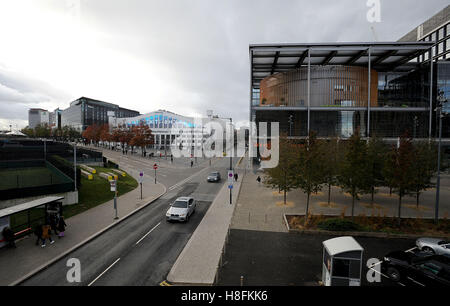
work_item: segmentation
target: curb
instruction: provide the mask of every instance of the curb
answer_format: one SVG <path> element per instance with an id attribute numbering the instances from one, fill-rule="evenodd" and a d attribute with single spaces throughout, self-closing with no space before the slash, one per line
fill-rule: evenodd
<path id="1" fill-rule="evenodd" d="M 320 235 L 318 234 L 337 236 L 344 236 L 367 237 L 377 238 L 398 239 L 412 239 L 423 238 L 425 235 L 411 234 L 401 234 L 378 232 L 362 232 L 340 231 L 334 231 L 318 230 L 306 229 L 302 230 L 298 229 L 291 229 L 287 220 L 287 216 L 302 216 L 297 214 L 283 214 L 284 219 L 289 233 L 302 234 L 309 234 L 313 235 L 315 234 Z M 449 239 L 450 236 L 440 235 L 432 235 L 436 238 Z"/>
<path id="2" fill-rule="evenodd" d="M 128 218 L 142 209 L 146 207 L 157 200 L 167 192 L 167 187 L 159 183 L 164 187 L 164 191 L 159 195 L 146 204 L 134 210 L 110 225 L 94 234 L 90 236 L 84 240 L 56 257 L 44 264 L 17 280 L 7 286 L 17 286 L 41 271 L 47 268 L 67 255 L 81 247 L 85 244 L 91 241 L 107 231 Z M 141 201 L 146 203 L 146 200 Z"/>

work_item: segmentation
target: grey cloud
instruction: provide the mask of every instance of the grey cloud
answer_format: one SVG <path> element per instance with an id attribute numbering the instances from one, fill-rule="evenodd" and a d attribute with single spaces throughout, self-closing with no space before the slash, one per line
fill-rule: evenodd
<path id="1" fill-rule="evenodd" d="M 249 68 L 248 45 L 253 43 L 316 42 L 373 41 L 374 37 L 366 18 L 367 11 L 366 0 L 344 0 L 340 1 L 324 0 L 307 1 L 301 0 L 182 0 L 174 1 L 160 0 L 146 1 L 142 0 L 116 1 L 107 0 L 81 1 L 81 20 L 85 26 L 98 29 L 107 34 L 100 44 L 150 62 L 155 61 L 171 70 L 171 77 L 165 81 L 170 83 L 176 98 L 168 101 L 158 101 L 149 106 L 148 101 L 140 103 L 117 101 L 125 106 L 143 111 L 150 107 L 161 108 L 181 113 L 191 110 L 204 114 L 207 109 L 213 109 L 222 116 L 232 116 L 237 120 L 246 120 L 248 116 L 249 92 Z M 381 0 L 381 23 L 373 24 L 380 41 L 395 41 L 447 5 L 449 0 L 412 1 L 408 0 Z M 54 97 L 45 86 L 37 86 L 31 81 L 26 81 L 32 92 L 38 92 L 44 96 Z M 64 9 L 59 0 L 49 2 L 60 10 Z M 25 91 L 26 86 L 17 86 Z M 4 77 L 0 73 L 0 84 Z"/>

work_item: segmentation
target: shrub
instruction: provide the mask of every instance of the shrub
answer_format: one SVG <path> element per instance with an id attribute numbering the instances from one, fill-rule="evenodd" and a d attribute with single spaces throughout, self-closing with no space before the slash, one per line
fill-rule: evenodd
<path id="1" fill-rule="evenodd" d="M 362 227 L 358 224 L 349 220 L 342 219 L 338 218 L 332 218 L 334 219 L 329 219 L 318 223 L 318 228 L 329 231 L 358 231 L 362 230 Z"/>

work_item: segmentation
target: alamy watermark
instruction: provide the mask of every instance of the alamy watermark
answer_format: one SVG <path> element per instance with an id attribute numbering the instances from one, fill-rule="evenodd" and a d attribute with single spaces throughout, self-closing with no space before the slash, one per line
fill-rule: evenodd
<path id="1" fill-rule="evenodd" d="M 381 5 L 380 0 L 367 0 L 366 5 L 370 8 L 367 12 L 366 17 L 368 22 L 372 23 L 377 22 L 377 23 L 381 22 Z"/>
<path id="2" fill-rule="evenodd" d="M 219 119 L 205 122 L 200 118 L 196 118 L 191 126 L 185 127 L 174 126 L 170 131 L 170 135 L 175 135 L 175 139 L 170 143 L 171 153 L 175 158 L 186 157 L 204 157 L 208 158 L 217 157 L 243 157 L 248 150 L 248 157 L 261 157 L 261 168 L 274 168 L 278 166 L 279 158 L 279 141 L 280 135 L 278 122 L 272 122 L 270 125 L 270 134 L 268 128 L 268 123 L 264 122 L 260 122 L 257 129 L 256 123 L 251 122 L 249 128 L 244 129 L 240 129 L 235 133 L 233 126 L 226 121 Z"/>

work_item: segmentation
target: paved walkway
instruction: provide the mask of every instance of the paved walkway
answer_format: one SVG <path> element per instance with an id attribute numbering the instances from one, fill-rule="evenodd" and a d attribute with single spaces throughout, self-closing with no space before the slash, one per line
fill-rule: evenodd
<path id="1" fill-rule="evenodd" d="M 242 188 L 235 213 L 232 222 L 231 228 L 236 229 L 281 232 L 287 232 L 283 214 L 304 214 L 306 207 L 306 195 L 300 190 L 291 191 L 287 195 L 287 205 L 284 205 L 283 194 L 275 190 L 266 187 L 256 181 L 257 176 L 265 176 L 260 172 L 256 173 L 249 171 L 243 181 Z M 374 198 L 374 203 L 372 207 L 370 194 L 362 196 L 360 201 L 355 201 L 355 215 L 363 214 L 367 216 L 397 216 L 398 202 L 398 196 L 394 194 L 390 195 L 388 188 L 380 188 Z M 332 187 L 331 202 L 328 206 L 328 189 L 324 188 L 320 193 L 311 197 L 310 204 L 310 210 L 313 214 L 336 215 L 346 214 L 351 216 L 351 205 L 352 199 L 350 195 L 341 192 L 340 188 Z M 417 208 L 415 198 L 410 196 L 405 197 L 402 202 L 402 217 L 419 217 L 434 218 L 435 189 L 431 189 L 421 194 L 419 207 Z M 450 209 L 450 176 L 445 176 L 441 179 L 440 218 L 449 217 Z"/>
<path id="2" fill-rule="evenodd" d="M 173 284 L 194 285 L 214 285 L 223 248 L 227 237 L 231 220 L 236 204 L 229 205 L 229 191 L 227 181 L 224 185 L 214 200 L 206 214 L 181 253 L 167 276 L 167 280 Z M 235 167 L 240 179 L 234 183 L 232 198 L 232 203 L 236 203 L 240 191 L 242 179 L 245 175 L 245 159 L 243 159 L 240 166 Z"/>
<path id="3" fill-rule="evenodd" d="M 114 220 L 115 212 L 113 204 L 113 199 L 103 204 L 67 219 L 66 237 L 59 239 L 54 236 L 55 242 L 52 246 L 48 242 L 45 248 L 35 245 L 36 238 L 34 235 L 17 242 L 17 249 L 4 248 L 0 249 L 0 285 L 7 285 L 11 284 L 65 253 L 94 235 L 118 221 Z M 166 191 L 165 186 L 159 183 L 155 185 L 151 178 L 145 177 L 143 183 L 143 200 L 140 199 L 140 189 L 139 187 L 128 193 L 119 197 L 117 201 L 119 221 L 128 215 L 163 195 Z M 136 180 L 139 174 L 135 171 L 130 173 Z M 121 169 L 128 170 L 125 166 L 121 165 Z"/>

